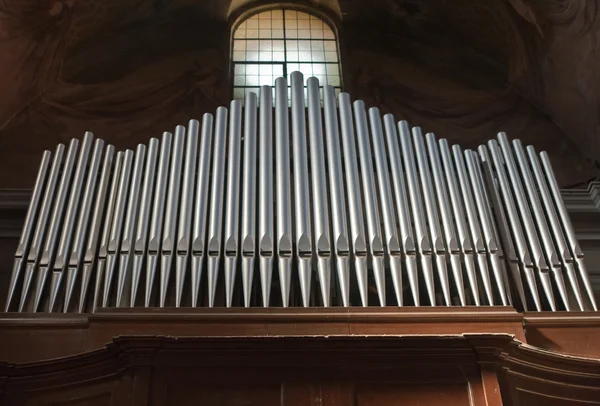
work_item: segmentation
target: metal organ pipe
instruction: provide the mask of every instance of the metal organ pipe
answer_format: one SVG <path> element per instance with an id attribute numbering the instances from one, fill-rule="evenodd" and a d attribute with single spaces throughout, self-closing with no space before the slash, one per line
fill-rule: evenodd
<path id="1" fill-rule="evenodd" d="M 238 238 L 239 231 L 238 227 L 239 197 L 240 159 L 241 137 L 241 101 L 235 100 L 230 103 L 229 141 L 227 173 L 226 210 L 224 237 L 225 265 L 225 298 L 227 307 L 231 307 L 233 298 L 233 293 L 238 257 Z"/>
<path id="2" fill-rule="evenodd" d="M 9 288 L 4 312 L 8 312 L 15 292 L 16 286 L 20 277 L 23 267 L 23 261 L 27 256 L 32 242 L 31 239 L 33 232 L 33 227 L 40 205 L 50 163 L 51 155 L 51 151 L 44 151 L 37 174 L 35 184 L 22 231 L 15 255 L 13 270 L 9 284 Z"/>
<path id="3" fill-rule="evenodd" d="M 93 199 L 104 145 L 104 140 L 98 139 L 94 142 L 94 147 L 88 173 L 85 189 L 83 195 L 77 223 L 73 237 L 74 241 L 68 261 L 67 275 L 63 308 L 63 312 L 67 312 L 75 286 L 75 282 L 81 266 L 82 260 L 83 262 L 85 237 L 87 232 L 88 223 L 91 213 Z"/>
<path id="4" fill-rule="evenodd" d="M 95 311 L 97 307 L 146 306 L 273 306 L 280 296 L 271 292 L 279 283 L 281 306 L 388 305 L 387 290 L 395 296 L 394 305 L 503 305 L 525 310 L 597 310 L 585 264 L 547 154 L 508 139 L 505 133 L 469 151 L 413 127 L 358 100 L 351 103 L 348 93 L 340 93 L 336 107 L 335 89 L 294 71 L 290 76 L 290 101 L 286 78 L 277 78 L 274 88 L 262 86 L 259 97 L 248 91 L 243 104 L 236 100 L 197 121 L 177 126 L 173 135 L 167 132 L 132 151 L 119 152 L 88 132 L 81 142 L 72 139 L 67 152 L 61 143 L 53 154 L 44 151 L 15 257 L 5 310 L 37 311 L 43 301 L 45 311 Z M 217 293 L 222 268 L 224 295 Z M 393 287 L 385 289 L 388 271 Z M 369 304 L 369 290 L 378 298 Z M 319 284 L 311 288 L 314 271 Z M 559 304 L 554 301 L 553 290 L 559 292 Z M 374 270 L 371 287 L 367 270 Z M 44 283 L 51 270 L 50 284 Z"/>
<path id="5" fill-rule="evenodd" d="M 196 307 L 198 301 L 201 277 L 206 249 L 206 238 L 207 216 L 209 200 L 210 160 L 212 146 L 213 116 L 206 112 L 203 117 L 202 123 L 198 169 L 196 180 L 196 194 L 194 211 L 192 237 L 191 286 L 191 291 L 192 307 Z"/>
<path id="6" fill-rule="evenodd" d="M 379 188 L 378 193 L 381 210 L 385 238 L 384 242 L 385 252 L 388 256 L 389 260 L 391 275 L 397 302 L 399 306 L 403 305 L 402 285 L 401 252 L 397 231 L 397 221 L 393 206 L 393 202 L 389 177 L 387 159 L 383 137 L 383 132 L 380 113 L 378 108 L 371 108 L 369 111 L 369 118 L 376 168 L 376 172 Z M 382 293 L 385 295 L 385 288 Z"/>
<path id="7" fill-rule="evenodd" d="M 400 140 L 407 178 L 408 187 L 417 243 L 421 265 L 421 271 L 425 281 L 429 302 L 432 307 L 436 305 L 432 258 L 432 248 L 429 236 L 426 227 L 426 223 L 423 206 L 421 198 L 421 192 L 417 178 L 417 172 L 414 160 L 414 152 L 411 139 L 409 127 L 407 121 L 399 121 L 398 126 Z"/>
<path id="8" fill-rule="evenodd" d="M 257 146 L 257 94 L 248 92 L 245 97 L 244 126 L 244 141 L 242 181 L 241 220 L 241 243 L 243 300 L 245 308 L 250 306 L 256 251 L 256 184 Z M 286 218 L 281 211 L 281 205 L 290 205 L 289 186 L 289 145 L 286 151 L 281 152 L 278 148 L 276 159 L 278 182 L 284 182 L 287 176 L 288 181 L 287 186 L 288 193 L 284 195 L 283 186 L 277 186 L 278 194 L 277 202 L 278 216 L 278 233 L 281 227 L 280 223 Z M 287 84 L 282 85 L 285 92 L 285 111 L 281 112 L 281 102 L 280 95 L 283 78 L 279 78 L 276 84 L 276 119 L 278 123 L 283 119 L 279 116 L 285 115 L 285 130 L 287 130 Z M 280 168 L 283 159 L 280 155 L 284 152 L 288 153 L 285 162 L 288 168 Z M 288 287 L 291 274 L 291 263 L 288 271 L 284 277 Z M 280 124 L 276 124 L 278 144 L 281 130 Z M 289 239 L 291 234 L 291 225 L 287 228 Z M 289 245 L 289 251 L 288 256 L 291 255 L 291 239 Z M 289 134 L 285 133 L 286 140 Z M 286 221 L 290 221 L 289 215 Z M 281 259 L 280 261 L 280 273 L 281 271 Z M 284 300 L 284 306 L 288 303 Z"/>
<path id="9" fill-rule="evenodd" d="M 175 306 L 180 308 L 182 300 L 187 267 L 191 246 L 191 231 L 196 170 L 199 123 L 197 120 L 190 120 L 188 124 L 185 148 L 185 155 L 181 193 L 175 254 L 176 261 L 175 288 Z"/>
<path id="10" fill-rule="evenodd" d="M 293 163 L 295 222 L 295 242 L 298 273 L 303 306 L 308 308 L 310 304 L 310 295 L 313 251 L 310 204 L 310 194 L 308 180 L 308 169 L 305 112 L 304 93 L 303 89 L 304 79 L 302 73 L 294 71 L 291 75 L 291 115 Z"/>
<path id="11" fill-rule="evenodd" d="M 368 236 L 367 245 L 371 258 L 374 277 L 380 305 L 386 307 L 385 282 L 385 274 L 384 261 L 389 259 L 389 252 L 385 256 L 383 242 L 381 236 L 380 221 L 374 175 L 373 170 L 368 128 L 364 102 L 357 100 L 353 104 L 356 127 L 356 135 L 358 147 L 360 163 L 363 194 L 363 201 L 365 210 Z"/>
<path id="12" fill-rule="evenodd" d="M 441 232 L 437 207 L 436 206 L 436 200 L 434 196 L 433 187 L 424 145 L 422 133 L 420 127 L 413 127 L 412 131 L 418 167 L 419 175 L 421 181 L 430 234 L 431 234 L 432 253 L 436 260 L 436 266 L 438 273 L 439 282 L 441 286 L 444 301 L 447 306 L 451 305 L 450 289 L 447 270 L 446 255 L 447 248 L 444 243 Z"/>
<path id="13" fill-rule="evenodd" d="M 309 137 L 311 170 L 311 178 L 313 202 L 314 237 L 318 273 L 321 290 L 322 305 L 327 308 L 330 304 L 331 266 L 331 246 L 329 230 L 329 215 L 326 182 L 323 135 L 323 129 L 318 79 L 312 77 L 307 80 Z"/>
<path id="14" fill-rule="evenodd" d="M 260 91 L 259 122 L 259 175 L 258 184 L 259 188 L 258 205 L 259 209 L 258 247 L 262 301 L 264 307 L 269 307 L 274 248 L 273 221 L 273 126 L 272 117 L 273 113 L 272 102 L 272 92 L 270 86 L 262 86 Z"/>
<path id="15" fill-rule="evenodd" d="M 361 302 L 364 307 L 368 306 L 368 294 L 367 285 L 368 281 L 367 270 L 367 252 L 366 237 L 364 229 L 364 220 L 358 171 L 353 119 L 349 93 L 341 93 L 339 96 L 339 113 L 340 117 L 343 151 L 345 175 L 348 197 L 348 211 L 350 222 L 351 241 L 350 248 L 355 260 L 355 270 Z"/>
<path id="16" fill-rule="evenodd" d="M 288 96 L 287 82 L 285 78 L 278 78 L 275 82 L 275 187 L 276 199 L 275 203 L 276 213 L 276 247 L 277 253 L 282 302 L 282 307 L 288 307 L 292 280 L 292 213 L 290 175 L 290 142 Z M 244 235 L 251 235 L 254 239 L 254 196 L 255 172 L 254 167 L 256 143 L 256 96 L 251 97 L 252 93 L 246 99 L 246 118 L 244 170 L 245 174 L 244 181 L 244 198 L 248 221 L 243 220 L 243 226 L 247 226 L 248 230 Z M 245 306 L 249 307 L 250 291 L 246 286 L 251 286 L 252 275 L 244 276 L 244 296 Z M 252 251 L 248 258 L 247 270 L 253 267 L 254 250 L 254 244 L 252 243 Z"/>
<path id="17" fill-rule="evenodd" d="M 340 139 L 335 100 L 335 94 L 332 85 L 323 87 L 324 99 L 325 132 L 329 180 L 329 186 L 331 201 L 331 214 L 332 238 L 336 269 L 339 288 L 343 306 L 348 307 L 350 303 L 349 246 L 346 207 L 346 195 L 343 180 L 343 171 L 340 150 Z"/>
<path id="18" fill-rule="evenodd" d="M 427 144 L 427 151 L 433 177 L 435 190 L 442 220 L 445 239 L 445 246 L 450 259 L 450 263 L 455 285 L 458 293 L 461 305 L 465 306 L 466 302 L 462 274 L 462 261 L 457 238 L 457 234 L 453 220 L 446 182 L 443 177 L 443 172 L 440 160 L 439 152 L 435 135 L 431 133 L 426 134 Z"/>
<path id="19" fill-rule="evenodd" d="M 153 197 L 153 204 L 148 241 L 146 260 L 145 306 L 149 307 L 151 299 L 155 276 L 157 271 L 159 254 L 161 249 L 161 245 L 163 232 L 166 196 L 169 172 L 168 171 L 170 160 L 172 145 L 172 134 L 168 132 L 164 132 L 161 139 L 161 147 L 159 159 L 158 170 L 156 176 L 156 185 Z"/>
<path id="20" fill-rule="evenodd" d="M 108 188 L 111 178 L 111 173 L 115 153 L 115 149 L 113 145 L 108 145 L 105 152 L 102 167 L 102 171 L 95 196 L 94 207 L 89 228 L 89 233 L 84 251 L 81 283 L 78 307 L 78 312 L 82 313 L 86 304 L 88 289 L 94 266 L 98 264 L 96 271 L 99 275 L 101 268 L 99 265 L 99 253 L 98 249 L 100 241 L 100 232 L 104 217 L 106 217 L 105 224 L 109 224 L 111 212 L 107 208 L 105 212 L 105 206 L 112 206 L 110 202 L 107 205 L 107 194 Z M 66 312 L 68 307 L 68 298 L 70 282 L 68 277 L 64 311 Z M 119 166 L 115 163 L 115 170 Z M 90 184 L 93 180 L 90 176 Z M 72 279 L 75 280 L 75 275 Z"/>
<path id="21" fill-rule="evenodd" d="M 208 268 L 208 273 L 207 277 L 208 285 L 208 306 L 213 308 L 216 291 L 216 287 L 219 270 L 219 265 L 222 255 L 222 246 L 221 242 L 222 228 L 223 193 L 226 139 L 227 129 L 227 108 L 220 106 L 217 110 L 214 137 L 213 162 L 209 225 L 207 240 Z"/>

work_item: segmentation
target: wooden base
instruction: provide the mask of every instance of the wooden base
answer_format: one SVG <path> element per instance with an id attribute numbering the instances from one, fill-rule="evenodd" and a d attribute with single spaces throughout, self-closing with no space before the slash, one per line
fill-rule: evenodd
<path id="1" fill-rule="evenodd" d="M 0 401 L 1 405 L 206 405 L 346 405 L 350 406 L 409 405 L 563 405 L 600 403 L 600 359 L 583 358 L 546 351 L 550 349 L 566 353 L 598 358 L 598 347 L 592 343 L 599 337 L 600 317 L 594 313 L 547 313 L 521 314 L 510 308 L 406 308 L 298 308 L 102 309 L 90 315 L 61 314 L 0 314 L 0 361 Z"/>

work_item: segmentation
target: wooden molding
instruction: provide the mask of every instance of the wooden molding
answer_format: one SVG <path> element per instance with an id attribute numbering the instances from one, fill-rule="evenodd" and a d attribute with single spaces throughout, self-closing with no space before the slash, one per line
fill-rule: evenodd
<path id="1" fill-rule="evenodd" d="M 115 338 L 101 349 L 64 358 L 26 364 L 0 363 L 0 401 L 6 405 L 45 404 L 99 404 L 103 405 L 192 404 L 202 398 L 209 404 L 231 404 L 233 398 L 243 398 L 250 404 L 272 405 L 329 404 L 356 406 L 378 404 L 407 404 L 424 399 L 447 405 L 527 405 L 531 404 L 560 405 L 562 398 L 574 403 L 598 401 L 600 388 L 600 361 L 550 353 L 524 344 L 507 334 L 460 334 L 445 336 L 390 336 L 214 337 L 123 336 Z M 318 394 L 321 402 L 309 403 L 306 399 L 311 393 Z"/>

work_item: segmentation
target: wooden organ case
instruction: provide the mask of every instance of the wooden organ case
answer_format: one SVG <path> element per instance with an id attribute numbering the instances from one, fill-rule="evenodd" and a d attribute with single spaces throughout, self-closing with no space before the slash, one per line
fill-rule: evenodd
<path id="1" fill-rule="evenodd" d="M 6 405 L 526 405 L 600 404 L 600 318 L 583 256 L 547 155 L 502 134 L 471 151 L 397 120 L 342 93 L 336 101 L 332 87 L 320 88 L 316 77 L 305 80 L 298 71 L 291 74 L 291 103 L 284 78 L 239 101 L 205 116 L 132 150 L 119 151 L 87 132 L 83 139 L 44 153 L 15 258 L 5 313 L 0 316 L 0 402 Z"/>

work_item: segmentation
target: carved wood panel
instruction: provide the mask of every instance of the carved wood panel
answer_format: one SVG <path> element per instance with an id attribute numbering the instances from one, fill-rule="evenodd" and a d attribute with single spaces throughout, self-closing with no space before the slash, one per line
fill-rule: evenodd
<path id="1" fill-rule="evenodd" d="M 65 358 L 26 364 L 0 364 L 0 404 L 12 406 L 68 405 L 72 406 L 141 405 L 308 406 L 469 405 L 535 405 L 598 404 L 600 395 L 600 361 L 553 354 L 521 343 L 508 335 L 494 334 L 439 336 L 220 337 L 127 337 L 117 338 L 104 349 Z"/>

